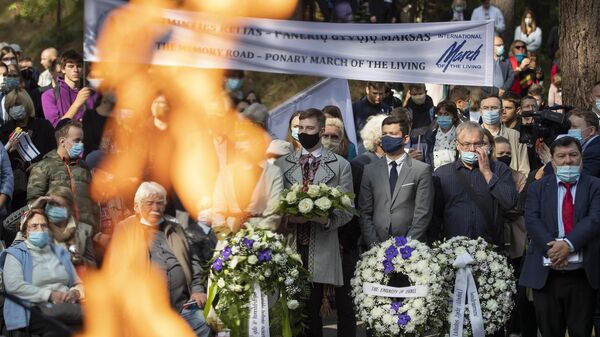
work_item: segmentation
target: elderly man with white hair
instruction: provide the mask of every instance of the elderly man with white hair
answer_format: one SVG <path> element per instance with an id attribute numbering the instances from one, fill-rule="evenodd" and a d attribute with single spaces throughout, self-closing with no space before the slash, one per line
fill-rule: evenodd
<path id="1" fill-rule="evenodd" d="M 157 183 L 152 181 L 141 183 L 134 197 L 134 215 L 122 221 L 117 227 L 115 235 L 122 235 L 135 240 L 142 238 L 151 242 L 148 249 L 149 262 L 160 268 L 165 274 L 168 285 L 170 302 L 173 309 L 180 313 L 185 320 L 189 323 L 197 336 L 211 336 L 212 332 L 205 322 L 201 309 L 204 305 L 207 298 L 205 286 L 207 274 L 203 270 L 197 255 L 193 253 L 189 246 L 185 231 L 179 224 L 164 217 L 167 198 L 167 193 L 164 187 Z M 119 255 L 118 248 L 113 246 L 106 263 L 118 263 Z"/>

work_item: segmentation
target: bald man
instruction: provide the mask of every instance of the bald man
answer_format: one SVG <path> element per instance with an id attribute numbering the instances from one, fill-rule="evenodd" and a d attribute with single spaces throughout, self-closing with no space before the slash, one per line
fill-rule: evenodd
<path id="1" fill-rule="evenodd" d="M 57 58 L 58 52 L 56 48 L 51 47 L 43 50 L 41 54 L 41 64 L 45 70 L 40 74 L 38 82 L 38 86 L 42 88 L 48 86 L 52 83 L 52 76 L 49 70 L 53 62 Z"/>

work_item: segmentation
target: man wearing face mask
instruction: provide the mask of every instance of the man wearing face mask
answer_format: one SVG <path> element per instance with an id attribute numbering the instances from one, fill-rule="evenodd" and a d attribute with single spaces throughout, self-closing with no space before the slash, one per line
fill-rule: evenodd
<path id="1" fill-rule="evenodd" d="M 488 242 L 502 248 L 504 244 L 503 219 L 502 215 L 504 211 L 513 208 L 517 200 L 517 193 L 510 169 L 502 163 L 490 160 L 489 155 L 484 148 L 484 130 L 476 123 L 469 121 L 461 123 L 456 129 L 456 146 L 460 155 L 456 161 L 439 167 L 434 173 L 435 195 L 434 211 L 431 232 L 442 231 L 444 238 L 451 238 L 457 236 L 466 236 L 472 238 L 482 237 Z"/>
<path id="2" fill-rule="evenodd" d="M 381 146 L 385 152 L 385 158 L 379 159 L 365 166 L 361 185 L 359 202 L 361 231 L 364 242 L 368 247 L 382 242 L 393 236 L 407 236 L 425 243 L 427 230 L 431 219 L 434 193 L 431 166 L 419 161 L 411 159 L 404 150 L 404 144 L 409 138 L 407 125 L 403 125 L 399 117 L 391 116 L 382 121 L 382 129 Z"/>
<path id="3" fill-rule="evenodd" d="M 531 242 L 529 245 L 519 282 L 524 287 L 532 288 L 537 321 L 542 336 L 547 337 L 564 336 L 567 328 L 571 336 L 591 336 L 597 291 L 600 286 L 600 242 L 598 238 L 600 231 L 600 180 L 582 172 L 581 144 L 575 138 L 566 136 L 555 140 L 550 147 L 555 174 L 547 175 L 530 185 L 525 208 L 525 222 Z"/>
<path id="4" fill-rule="evenodd" d="M 412 119 L 412 124 L 411 137 L 417 137 L 420 135 L 424 135 L 429 129 L 435 114 L 435 109 L 432 98 L 428 96 L 426 88 L 424 84 L 412 84 L 408 86 L 410 97 L 405 107 L 410 111 Z"/>
<path id="5" fill-rule="evenodd" d="M 235 101 L 242 100 L 244 97 L 243 89 L 244 79 L 244 72 L 240 70 L 230 70 L 225 77 L 225 81 L 224 85 L 227 92 Z"/>
<path id="6" fill-rule="evenodd" d="M 84 135 L 81 123 L 77 121 L 68 121 L 56 131 L 55 135 L 57 150 L 48 152 L 43 159 L 34 165 L 31 171 L 27 187 L 27 202 L 33 202 L 38 198 L 47 194 L 50 188 L 57 186 L 67 187 L 74 192 L 77 208 L 76 213 L 79 220 L 92 226 L 94 234 L 98 232 L 98 210 L 96 205 L 92 202 L 89 192 L 91 180 L 91 174 L 84 160 L 80 160 L 84 151 L 83 139 Z"/>
<path id="7" fill-rule="evenodd" d="M 309 334 L 317 337 L 323 335 L 320 311 L 324 287 L 345 285 L 338 236 L 338 229 L 350 221 L 353 216 L 350 212 L 335 210 L 326 217 L 320 217 L 309 219 L 298 216 L 287 216 L 287 223 L 291 244 L 299 253 L 306 268 L 310 271 L 313 284 L 307 307 Z M 289 188 L 294 184 L 299 184 L 306 188 L 310 185 L 323 183 L 333 187 L 338 187 L 344 192 L 353 192 L 351 169 L 348 161 L 326 149 L 321 144 L 321 137 L 325 128 L 325 116 L 321 110 L 312 108 L 301 112 L 299 116 L 299 138 L 302 148 L 289 155 L 281 157 L 276 161 L 276 165 L 280 167 L 284 178 L 284 188 Z"/>
<path id="8" fill-rule="evenodd" d="M 583 173 L 600 178 L 600 137 L 598 136 L 599 124 L 598 118 L 596 116 L 593 112 L 585 110 L 576 109 L 569 112 L 569 120 L 571 124 L 571 129 L 569 129 L 568 134 L 578 140 L 582 147 Z"/>
<path id="9" fill-rule="evenodd" d="M 600 117 L 600 81 L 599 81 L 594 84 L 591 93 L 592 107 L 592 111 L 596 114 L 599 119 Z"/>
<path id="10" fill-rule="evenodd" d="M 493 88 L 484 88 L 484 93 L 496 93 L 500 96 L 509 91 L 515 80 L 515 74 L 509 61 L 504 58 L 505 49 L 503 39 L 499 36 L 495 36 L 494 41 L 494 51 L 493 56 L 494 64 Z"/>
<path id="11" fill-rule="evenodd" d="M 494 137 L 501 136 L 509 140 L 513 156 L 510 167 L 520 172 L 527 176 L 530 170 L 526 147 L 525 144 L 519 143 L 519 132 L 511 129 L 501 124 L 501 110 L 503 109 L 502 102 L 498 96 L 489 96 L 481 100 L 482 118 L 483 122 L 482 126 L 486 129 L 489 130 Z"/>

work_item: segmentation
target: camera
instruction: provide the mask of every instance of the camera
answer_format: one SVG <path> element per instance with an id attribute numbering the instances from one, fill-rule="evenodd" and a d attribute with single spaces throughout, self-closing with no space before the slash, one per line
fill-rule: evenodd
<path id="1" fill-rule="evenodd" d="M 540 111 L 522 112 L 522 118 L 533 117 L 533 123 L 531 124 L 520 126 L 520 135 L 519 142 L 525 144 L 529 147 L 535 146 L 536 140 L 540 139 L 549 146 L 554 141 L 557 135 L 566 134 L 570 127 L 570 123 L 566 115 L 567 112 L 573 108 L 570 106 L 555 106 L 551 107 L 547 107 Z M 563 110 L 565 113 L 558 112 L 555 110 Z"/>

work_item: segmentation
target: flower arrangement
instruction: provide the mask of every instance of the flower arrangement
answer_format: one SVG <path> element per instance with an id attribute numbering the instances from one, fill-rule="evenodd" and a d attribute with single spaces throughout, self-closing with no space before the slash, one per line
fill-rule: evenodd
<path id="1" fill-rule="evenodd" d="M 507 258 L 494 251 L 494 246 L 488 243 L 482 238 L 474 239 L 458 236 L 441 243 L 435 243 L 433 260 L 445 270 L 443 284 L 444 298 L 451 299 L 453 293 L 456 274 L 456 270 L 452 265 L 457 256 L 466 252 L 475 260 L 470 269 L 477 287 L 486 336 L 490 335 L 501 329 L 509 318 L 513 307 L 513 296 L 516 292 L 516 283 L 513 275 L 513 269 L 508 263 Z M 464 315 L 463 336 L 471 336 L 472 331 L 469 319 L 469 307 L 466 306 Z M 450 318 L 452 311 L 452 304 L 443 307 L 445 312 L 440 312 L 440 316 L 449 318 L 444 322 L 444 331 L 450 331 Z"/>
<path id="2" fill-rule="evenodd" d="M 248 225 L 235 235 L 227 237 L 224 248 L 216 252 L 211 262 L 210 278 L 211 282 L 208 301 L 205 307 L 205 316 L 207 316 L 213 302 L 218 294 L 218 301 L 214 307 L 215 312 L 219 318 L 231 332 L 232 337 L 243 336 L 248 333 L 248 323 L 250 302 L 254 284 L 257 283 L 263 291 L 276 299 L 276 304 L 269 308 L 270 328 L 277 335 L 288 337 L 298 334 L 303 326 L 301 314 L 302 306 L 309 294 L 310 281 L 309 272 L 302 266 L 301 257 L 290 248 L 285 245 L 283 236 L 267 230 L 260 230 Z"/>
<path id="3" fill-rule="evenodd" d="M 306 218 L 319 217 L 327 217 L 333 210 L 338 209 L 352 212 L 356 212 L 353 206 L 354 193 L 341 191 L 339 187 L 330 187 L 323 183 L 316 185 L 309 185 L 304 190 L 301 184 L 295 184 L 282 192 L 277 213 L 302 216 Z"/>
<path id="4" fill-rule="evenodd" d="M 442 268 L 436 263 L 432 261 L 432 252 L 428 246 L 418 241 L 399 236 L 388 240 L 374 247 L 363 254 L 357 265 L 354 277 L 351 282 L 353 298 L 356 310 L 357 318 L 365 322 L 368 328 L 377 336 L 391 336 L 424 335 L 425 331 L 442 326 L 443 322 L 432 317 L 447 300 L 442 287 L 444 277 Z M 365 294 L 364 287 L 366 282 L 385 286 L 389 281 L 393 273 L 404 274 L 408 279 L 411 286 L 424 286 L 428 288 L 424 297 L 393 298 L 382 296 L 373 296 Z"/>

